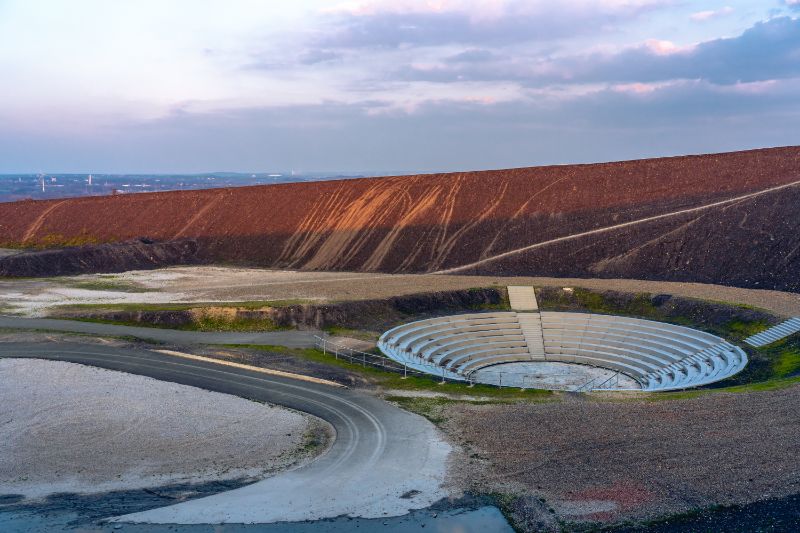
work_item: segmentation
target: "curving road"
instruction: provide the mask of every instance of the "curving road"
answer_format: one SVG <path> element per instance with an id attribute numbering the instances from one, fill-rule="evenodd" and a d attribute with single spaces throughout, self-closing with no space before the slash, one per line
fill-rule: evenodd
<path id="1" fill-rule="evenodd" d="M 233 523 L 263 523 L 319 519 L 345 515 L 357 517 L 380 517 L 401 515 L 412 509 L 425 507 L 448 495 L 442 488 L 450 447 L 440 439 L 435 427 L 423 418 L 404 411 L 374 397 L 349 390 L 273 376 L 238 368 L 225 367 L 208 362 L 181 359 L 146 350 L 74 343 L 11 343 L 0 343 L 0 357 L 27 357 L 66 361 L 132 373 L 285 406 L 312 414 L 329 422 L 335 429 L 336 437 L 329 451 L 309 464 L 238 489 L 170 506 L 116 518 L 125 522 L 196 524 Z"/>

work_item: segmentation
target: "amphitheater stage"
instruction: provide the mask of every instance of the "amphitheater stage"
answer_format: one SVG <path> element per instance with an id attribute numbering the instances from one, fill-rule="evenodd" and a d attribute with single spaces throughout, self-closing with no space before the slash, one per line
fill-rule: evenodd
<path id="1" fill-rule="evenodd" d="M 518 362 L 498 365 L 479 370 L 473 374 L 474 380 L 479 383 L 512 387 L 558 390 L 575 390 L 588 383 L 599 384 L 608 381 L 604 387 L 610 389 L 639 389 L 641 385 L 633 379 L 623 374 L 607 369 L 592 366 L 555 362 Z"/>

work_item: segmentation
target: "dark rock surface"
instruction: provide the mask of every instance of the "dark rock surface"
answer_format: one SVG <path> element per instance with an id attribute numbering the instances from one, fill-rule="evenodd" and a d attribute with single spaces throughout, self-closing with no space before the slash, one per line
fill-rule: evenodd
<path id="1" fill-rule="evenodd" d="M 197 240 L 183 240 L 168 242 L 156 242 L 145 238 L 141 238 L 127 242 L 110 244 L 88 245 L 58 249 L 50 249 L 22 252 L 17 254 L 0 257 L 0 276 L 17 277 L 44 277 L 93 273 L 109 273 L 160 268 L 175 265 L 199 264 L 203 262 Z"/>

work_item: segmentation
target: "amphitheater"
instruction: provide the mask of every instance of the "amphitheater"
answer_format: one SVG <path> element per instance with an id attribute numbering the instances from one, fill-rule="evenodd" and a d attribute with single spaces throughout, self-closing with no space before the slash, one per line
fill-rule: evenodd
<path id="1" fill-rule="evenodd" d="M 691 328 L 647 320 L 619 316 L 539 310 L 533 287 L 508 287 L 511 311 L 462 314 L 411 322 L 391 329 L 380 337 L 378 347 L 389 357 L 411 368 L 446 379 L 511 386 L 537 383 L 536 388 L 566 389 L 576 391 L 617 390 L 666 391 L 701 386 L 725 379 L 741 371 L 747 365 L 747 356 L 742 349 L 717 336 Z M 578 376 L 564 382 L 547 378 L 547 373 Z M 532 374 L 544 379 L 525 381 Z"/>

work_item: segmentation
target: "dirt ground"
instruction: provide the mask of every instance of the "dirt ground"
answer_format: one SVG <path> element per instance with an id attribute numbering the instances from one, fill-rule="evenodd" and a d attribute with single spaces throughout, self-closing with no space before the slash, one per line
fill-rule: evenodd
<path id="1" fill-rule="evenodd" d="M 713 394 L 690 400 L 656 401 L 619 401 L 588 399 L 566 394 L 558 402 L 480 405 L 452 403 L 440 407 L 446 434 L 464 446 L 469 463 L 463 467 L 464 482 L 479 491 L 528 495 L 516 502 L 516 520 L 532 530 L 554 525 L 554 519 L 569 522 L 606 522 L 632 518 L 650 518 L 721 504 L 739 504 L 800 493 L 800 419 L 795 408 L 800 400 L 800 385 L 773 392 Z"/>
<path id="2" fill-rule="evenodd" d="M 310 459 L 306 445 L 312 435 L 326 434 L 328 426 L 317 419 L 294 411 L 195 388 L 133 375 L 64 362 L 27 359 L 0 359 L 0 494 L 21 494 L 33 499 L 54 493 L 93 493 L 179 483 L 259 478 Z"/>
<path id="3" fill-rule="evenodd" d="M 135 271 L 118 274 L 99 274 L 38 280 L 30 279 L 0 279 L 0 311 L 37 316 L 46 315 L 54 306 L 74 304 L 95 304 L 193 302 L 228 302 L 278 300 L 297 300 L 313 302 L 377 299 L 398 295 L 479 287 L 518 285 L 569 287 L 583 287 L 591 289 L 659 293 L 752 305 L 786 316 L 800 316 L 800 294 L 766 290 L 746 289 L 697 283 L 565 278 L 441 275 L 421 274 L 400 275 L 333 272 L 313 272 L 206 266 L 168 268 L 149 271 Z"/>

